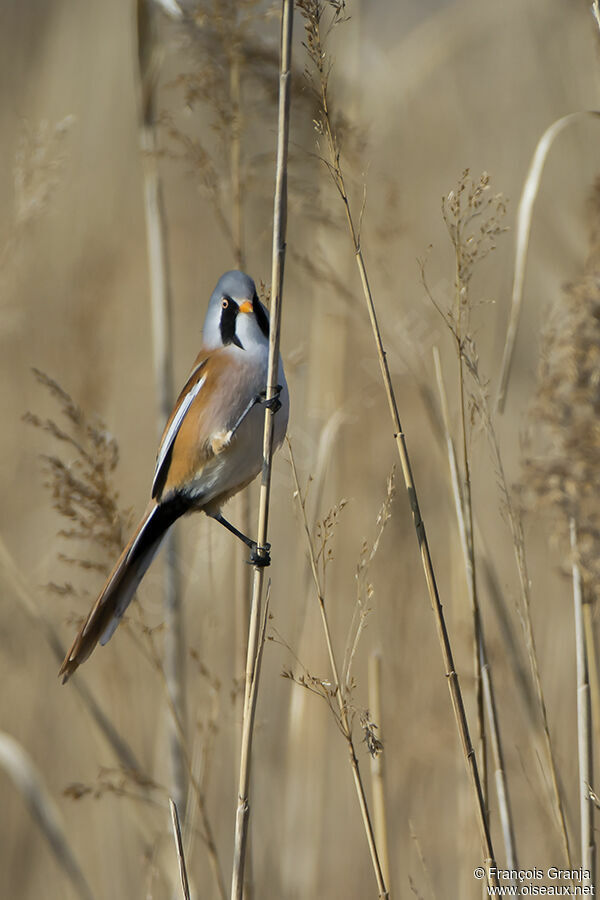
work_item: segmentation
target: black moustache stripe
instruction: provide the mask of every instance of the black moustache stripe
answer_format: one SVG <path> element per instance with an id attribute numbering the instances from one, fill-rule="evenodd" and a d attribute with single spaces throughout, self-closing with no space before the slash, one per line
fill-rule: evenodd
<path id="1" fill-rule="evenodd" d="M 255 293 L 252 301 L 254 314 L 260 329 L 265 338 L 269 338 L 269 320 L 268 315 L 264 307 Z"/>
<path id="2" fill-rule="evenodd" d="M 224 346 L 228 345 L 232 343 L 244 350 L 242 343 L 236 333 L 236 322 L 239 311 L 238 304 L 232 298 L 224 297 L 228 302 L 227 308 L 222 309 L 220 323 L 220 329 L 221 339 Z"/>

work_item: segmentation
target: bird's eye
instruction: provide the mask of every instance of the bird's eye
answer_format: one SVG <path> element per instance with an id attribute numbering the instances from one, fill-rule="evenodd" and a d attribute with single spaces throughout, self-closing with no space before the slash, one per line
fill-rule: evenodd
<path id="1" fill-rule="evenodd" d="M 229 305 L 229 301 L 227 298 L 223 298 L 221 304 L 223 309 L 227 309 Z"/>

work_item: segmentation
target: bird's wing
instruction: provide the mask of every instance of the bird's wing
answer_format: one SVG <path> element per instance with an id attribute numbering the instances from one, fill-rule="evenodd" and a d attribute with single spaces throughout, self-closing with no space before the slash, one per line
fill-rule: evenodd
<path id="1" fill-rule="evenodd" d="M 155 498 L 160 493 L 168 471 L 173 444 L 188 410 L 206 382 L 206 371 L 207 357 L 203 356 L 195 365 L 177 401 L 164 430 L 158 450 L 155 471 L 152 486 L 152 497 Z"/>

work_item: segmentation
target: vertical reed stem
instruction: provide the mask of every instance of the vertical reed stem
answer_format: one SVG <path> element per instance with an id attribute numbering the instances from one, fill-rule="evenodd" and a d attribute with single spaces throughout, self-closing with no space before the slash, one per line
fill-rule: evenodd
<path id="1" fill-rule="evenodd" d="M 371 777 L 373 801 L 373 813 L 375 838 L 385 883 L 390 890 L 390 872 L 385 791 L 384 786 L 384 757 L 382 752 L 371 756 Z M 383 744 L 384 739 L 382 727 L 381 694 L 381 655 L 377 653 L 372 653 L 369 658 L 368 675 L 369 699 L 369 710 L 373 720 L 377 724 L 379 731 L 378 736 Z"/>
<path id="2" fill-rule="evenodd" d="M 510 805 L 493 683 L 488 661 L 481 617 L 477 614 L 475 636 L 481 674 L 483 698 L 486 708 L 490 733 L 490 739 L 495 768 L 496 791 L 505 847 L 507 869 L 518 869 L 517 864 L 512 813 Z M 435 346 L 433 353 L 441 407 L 454 501 L 467 580 L 467 587 L 469 591 L 473 589 L 473 582 L 471 578 L 471 567 L 474 563 L 469 548 L 468 533 L 465 517 L 465 501 L 461 494 L 459 473 L 455 450 L 450 431 L 447 399 L 438 350 Z"/>
<path id="3" fill-rule="evenodd" d="M 172 306 L 167 244 L 167 223 L 157 156 L 156 111 L 157 58 L 156 9 L 150 0 L 137 0 L 138 61 L 141 98 L 139 137 L 143 163 L 144 201 L 148 254 L 154 369 L 157 398 L 157 430 L 159 437 L 170 414 L 174 399 L 173 378 Z M 164 602 L 165 624 L 164 665 L 168 689 L 180 722 L 185 723 L 185 651 L 182 606 L 178 567 L 177 534 L 172 528 L 165 539 Z M 171 763 L 172 792 L 181 816 L 185 821 L 188 785 L 185 762 L 176 727 L 171 721 L 167 730 Z"/>
<path id="4" fill-rule="evenodd" d="M 177 807 L 172 798 L 169 798 L 170 812 L 179 868 L 182 893 L 184 900 L 190 900 L 190 892 L 182 838 L 179 817 Z"/>
<path id="5" fill-rule="evenodd" d="M 572 572 L 575 625 L 577 683 L 577 718 L 579 777 L 579 794 L 581 841 L 581 862 L 584 872 L 582 884 L 591 887 L 595 882 L 595 841 L 593 823 L 593 806 L 589 794 L 589 787 L 593 782 L 592 759 L 590 689 L 583 614 L 583 589 L 581 573 L 577 559 L 577 530 L 575 521 L 571 518 L 570 525 L 571 552 L 573 557 Z M 589 877 L 584 873 L 589 872 Z"/>
<path id="6" fill-rule="evenodd" d="M 267 398 L 275 396 L 278 370 L 283 279 L 286 244 L 287 190 L 287 165 L 290 113 L 291 48 L 293 24 L 293 0 L 282 0 L 281 49 L 277 144 L 274 208 L 269 354 Z M 253 588 L 248 643 L 237 811 L 236 815 L 231 896 L 233 900 L 242 900 L 246 849 L 250 808 L 249 797 L 252 741 L 262 646 L 260 638 L 261 604 L 264 568 L 257 565 L 254 570 Z M 267 542 L 267 537 L 273 444 L 274 412 L 266 408 L 263 450 L 263 469 L 260 488 L 258 530 L 259 553 Z"/>

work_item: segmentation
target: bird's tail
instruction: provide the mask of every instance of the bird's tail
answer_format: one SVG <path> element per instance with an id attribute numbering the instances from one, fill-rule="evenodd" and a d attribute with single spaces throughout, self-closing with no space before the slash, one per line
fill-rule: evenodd
<path id="1" fill-rule="evenodd" d="M 119 558 L 86 620 L 80 629 L 59 671 L 64 684 L 73 673 L 90 655 L 97 643 L 106 644 L 113 634 L 159 548 L 169 528 L 184 511 L 179 503 L 168 502 L 160 504 L 151 503 L 138 527 Z"/>

